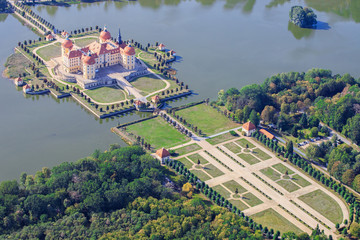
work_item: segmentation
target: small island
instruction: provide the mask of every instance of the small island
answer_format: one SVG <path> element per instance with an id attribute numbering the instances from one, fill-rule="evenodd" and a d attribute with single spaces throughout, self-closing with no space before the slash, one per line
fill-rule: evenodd
<path id="1" fill-rule="evenodd" d="M 301 6 L 293 6 L 290 11 L 289 16 L 291 22 L 298 26 L 302 28 L 311 28 L 315 25 L 317 24 L 317 17 L 316 15 L 311 8 L 304 7 L 304 8 Z"/>

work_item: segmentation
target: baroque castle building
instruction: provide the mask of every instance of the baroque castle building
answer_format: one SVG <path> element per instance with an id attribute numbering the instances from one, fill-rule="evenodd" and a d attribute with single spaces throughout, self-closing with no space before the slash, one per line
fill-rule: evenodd
<path id="1" fill-rule="evenodd" d="M 61 50 L 62 54 L 62 61 L 64 70 L 69 73 L 75 73 L 82 72 L 84 79 L 94 79 L 98 69 L 118 64 L 121 64 L 125 69 L 132 70 L 135 68 L 135 49 L 130 44 L 126 45 L 121 39 L 120 30 L 119 33 L 118 42 L 111 40 L 111 35 L 106 28 L 100 33 L 99 40 L 92 43 L 82 48 L 76 48 L 71 40 L 67 38 L 62 44 Z"/>

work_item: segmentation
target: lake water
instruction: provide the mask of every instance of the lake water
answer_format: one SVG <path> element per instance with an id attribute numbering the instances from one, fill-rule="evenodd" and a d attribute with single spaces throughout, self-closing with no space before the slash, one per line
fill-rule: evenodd
<path id="1" fill-rule="evenodd" d="M 174 49 L 183 60 L 175 65 L 178 70 L 179 79 L 189 85 L 198 95 L 181 101 L 183 103 L 209 97 L 214 99 L 219 90 L 234 87 L 239 88 L 250 83 L 261 83 L 265 78 L 277 73 L 292 71 L 305 71 L 312 67 L 327 68 L 338 74 L 349 73 L 358 79 L 360 72 L 358 56 L 360 55 L 360 2 L 355 0 L 333 1 L 322 0 L 318 1 L 281 1 L 229 0 L 225 1 L 213 0 L 183 1 L 177 0 L 140 0 L 128 2 L 105 2 L 75 5 L 67 7 L 34 6 L 34 10 L 57 27 L 69 31 L 84 27 L 106 25 L 115 38 L 120 27 L 123 39 L 134 39 L 144 44 L 158 42 L 164 43 L 168 49 Z M 118 137 L 110 132 L 110 128 L 120 122 L 126 122 L 144 116 L 139 114 L 99 121 L 70 99 L 56 101 L 52 96 L 24 97 L 8 79 L 0 78 L 0 107 L 1 111 L 0 126 L 0 180 L 17 178 L 21 172 L 33 173 L 45 166 L 51 167 L 64 161 L 72 161 L 89 155 L 97 148 L 104 150 L 112 143 L 123 143 Z M 3 64 L 17 42 L 29 39 L 37 39 L 36 35 L 10 15 L 0 15 L 1 46 L 0 51 L 0 70 L 3 71 Z M 288 23 L 288 13 L 292 5 L 311 6 L 317 15 L 323 29 L 315 30 L 298 28 Z"/>

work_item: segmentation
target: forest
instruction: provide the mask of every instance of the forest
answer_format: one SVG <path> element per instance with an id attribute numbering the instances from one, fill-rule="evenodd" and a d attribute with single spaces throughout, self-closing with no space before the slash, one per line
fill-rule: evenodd
<path id="1" fill-rule="evenodd" d="M 359 85 L 360 79 L 356 79 L 348 74 L 334 76 L 330 70 L 314 68 L 302 73 L 297 72 L 281 73 L 266 79 L 261 85 L 255 84 L 246 86 L 240 89 L 232 88 L 226 91 L 221 90 L 218 95 L 218 101 L 212 103 L 224 109 L 224 113 L 238 122 L 245 122 L 249 120 L 257 125 L 262 119 L 263 123 L 275 125 L 280 133 L 285 133 L 296 139 L 308 139 L 319 136 L 328 136 L 329 132 L 328 126 L 343 134 L 356 144 L 360 145 L 360 90 Z M 345 184 L 353 187 L 356 191 L 360 191 L 360 153 L 345 144 L 339 144 L 338 140 L 335 138 L 330 141 L 308 147 L 306 152 L 309 159 L 326 166 L 331 175 Z"/>
<path id="2" fill-rule="evenodd" d="M 182 186 L 187 182 L 183 176 L 179 176 L 160 165 L 159 161 L 148 155 L 140 146 L 132 146 L 120 148 L 114 144 L 109 150 L 102 153 L 98 150 L 90 157 L 73 162 L 65 162 L 51 169 L 45 167 L 34 175 L 21 174 L 19 181 L 14 180 L 0 182 L 0 238 L 21 239 L 130 239 L 138 238 L 151 239 L 187 238 L 194 239 L 204 238 L 209 239 L 233 238 L 262 239 L 262 233 L 252 231 L 243 219 L 224 208 L 212 206 L 211 202 L 196 195 L 190 198 L 182 195 Z"/>

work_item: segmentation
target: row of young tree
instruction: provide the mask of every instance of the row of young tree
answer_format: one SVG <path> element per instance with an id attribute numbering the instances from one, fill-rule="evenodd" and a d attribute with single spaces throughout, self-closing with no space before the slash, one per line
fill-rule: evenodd
<path id="1" fill-rule="evenodd" d="M 30 21 L 39 28 L 46 33 L 55 29 L 54 25 L 49 22 L 31 10 L 32 9 L 28 7 L 19 1 L 15 1 L 14 3 L 16 7 L 15 10 L 17 12 Z"/>

